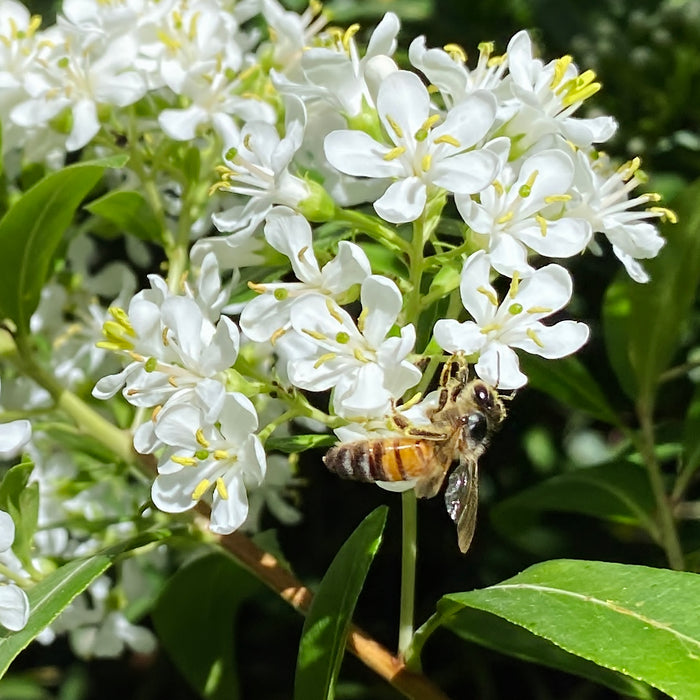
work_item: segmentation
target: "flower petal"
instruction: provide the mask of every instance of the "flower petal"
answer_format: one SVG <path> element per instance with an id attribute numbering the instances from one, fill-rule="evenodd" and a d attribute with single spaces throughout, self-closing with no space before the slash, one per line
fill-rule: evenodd
<path id="1" fill-rule="evenodd" d="M 406 177 L 391 184 L 383 195 L 375 201 L 374 208 L 378 215 L 386 221 L 394 224 L 405 223 L 416 220 L 422 213 L 425 207 L 427 196 L 426 187 L 422 180 L 417 177 Z"/>

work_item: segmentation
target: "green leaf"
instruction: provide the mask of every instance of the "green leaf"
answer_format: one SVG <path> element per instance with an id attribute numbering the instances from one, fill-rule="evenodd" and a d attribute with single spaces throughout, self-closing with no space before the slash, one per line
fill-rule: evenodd
<path id="1" fill-rule="evenodd" d="M 654 520 L 655 500 L 643 467 L 628 462 L 622 461 L 580 469 L 555 476 L 520 493 L 496 505 L 491 514 L 494 525 L 501 535 L 516 543 L 525 550 L 545 555 L 549 552 L 557 536 L 539 523 L 542 511 L 572 512 L 612 521 L 635 525 L 646 530 L 652 538 L 658 537 L 657 526 Z"/>
<path id="2" fill-rule="evenodd" d="M 27 484 L 34 467 L 33 462 L 25 462 L 11 468 L 5 475 L 0 486 L 0 509 L 8 513 L 13 519 L 16 531 L 12 549 L 20 560 L 25 566 L 31 562 L 33 551 L 33 538 L 38 524 L 39 496 L 39 483 Z"/>
<path id="3" fill-rule="evenodd" d="M 490 588 L 444 596 L 438 604 L 438 614 L 443 624 L 465 608 L 475 608 L 498 616 L 552 642 L 566 651 L 649 684 L 679 700 L 696 700 L 700 695 L 700 618 L 695 614 L 700 596 L 700 578 L 697 574 L 613 563 L 589 561 L 556 560 L 535 565 L 518 575 Z"/>
<path id="4" fill-rule="evenodd" d="M 267 440 L 265 444 L 268 451 L 277 451 L 285 453 L 295 453 L 304 451 L 310 449 L 326 447 L 332 447 L 337 441 L 337 437 L 330 435 L 307 434 L 285 437 L 272 437 Z"/>
<path id="5" fill-rule="evenodd" d="M 153 211 L 145 199 L 138 191 L 112 191 L 89 203 L 85 208 L 92 213 L 105 219 L 116 225 L 120 232 L 128 233 L 147 241 L 160 241 L 161 228 Z"/>
<path id="6" fill-rule="evenodd" d="M 165 539 L 170 534 L 163 530 L 146 532 L 85 559 L 74 560 L 54 571 L 28 591 L 30 614 L 28 622 L 24 629 L 18 632 L 0 631 L 0 678 L 4 675 L 14 658 L 70 604 L 74 598 L 82 592 L 99 576 L 106 571 L 117 557 L 127 551 L 141 547 L 154 541 Z"/>
<path id="7" fill-rule="evenodd" d="M 683 447 L 684 463 L 683 470 L 691 473 L 697 469 L 700 465 L 700 384 L 696 388 L 688 409 L 685 419 L 683 431 Z"/>
<path id="8" fill-rule="evenodd" d="M 569 357 L 556 360 L 546 359 L 524 353 L 520 358 L 521 367 L 526 374 L 530 385 L 554 397 L 559 401 L 576 409 L 584 411 L 597 419 L 613 425 L 620 425 L 620 418 L 611 406 L 599 385 L 583 364 L 576 357 Z"/>
<path id="9" fill-rule="evenodd" d="M 582 677 L 606 686 L 626 697 L 633 697 L 642 700 L 653 700 L 657 694 L 647 685 L 568 652 L 544 638 L 535 635 L 521 627 L 493 614 L 472 608 L 465 608 L 447 620 L 446 627 L 463 639 L 531 663 L 536 663 Z"/>
<path id="10" fill-rule="evenodd" d="M 344 653 L 346 640 L 356 602 L 362 589 L 369 567 L 380 544 L 387 513 L 387 507 L 379 507 L 365 518 L 339 550 L 328 569 L 314 597 L 304 625 L 298 654 L 294 696 L 295 700 L 331 700 L 334 696 L 334 690 Z"/>
<path id="11" fill-rule="evenodd" d="M 685 190 L 673 204 L 679 216 L 679 224 L 663 226 L 662 232 L 668 241 L 657 258 L 644 264 L 652 280 L 646 284 L 638 284 L 627 278 L 620 278 L 609 288 L 604 304 L 604 327 L 610 360 L 625 391 L 647 403 L 653 400 L 660 374 L 667 368 L 678 350 L 680 340 L 696 297 L 696 292 L 700 278 L 700 180 Z"/>
<path id="12" fill-rule="evenodd" d="M 0 297 L 0 317 L 12 319 L 22 334 L 29 331 L 29 317 L 37 307 L 42 287 L 50 274 L 52 259 L 64 233 L 80 203 L 98 181 L 107 167 L 119 167 L 125 163 L 124 156 L 72 165 L 44 177 L 16 201 L 0 221 L 0 277 L 3 283 L 3 293 Z"/>
<path id="13" fill-rule="evenodd" d="M 240 697 L 235 651 L 235 620 L 239 606 L 262 588 L 261 584 L 229 556 L 220 551 L 194 560 L 175 574 L 165 587 L 152 613 L 152 618 L 160 640 L 174 663 L 184 677 L 201 696 L 208 699 L 233 700 Z"/>

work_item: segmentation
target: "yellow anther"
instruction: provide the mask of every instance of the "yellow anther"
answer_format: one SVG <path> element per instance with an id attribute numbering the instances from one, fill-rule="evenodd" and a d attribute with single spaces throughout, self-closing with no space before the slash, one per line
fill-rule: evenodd
<path id="1" fill-rule="evenodd" d="M 157 30 L 157 38 L 169 49 L 174 52 L 181 48 L 181 44 L 176 38 L 171 36 L 162 30 Z"/>
<path id="2" fill-rule="evenodd" d="M 282 328 L 280 328 L 273 332 L 273 333 L 270 338 L 270 341 L 273 346 L 279 338 L 283 336 L 286 332 L 286 329 Z"/>
<path id="3" fill-rule="evenodd" d="M 551 195 L 544 197 L 544 203 L 549 204 L 563 202 L 569 202 L 573 197 L 569 194 L 562 194 L 560 195 Z"/>
<path id="4" fill-rule="evenodd" d="M 193 457 L 188 457 L 173 455 L 170 460 L 182 466 L 188 467 L 192 467 L 197 465 L 197 460 Z"/>
<path id="5" fill-rule="evenodd" d="M 429 94 L 435 94 L 439 92 L 439 88 L 437 86 L 433 84 L 428 84 L 427 89 Z"/>
<path id="6" fill-rule="evenodd" d="M 164 346 L 170 345 L 169 344 L 168 335 L 169 329 L 166 325 L 162 330 L 161 335 L 162 342 Z"/>
<path id="7" fill-rule="evenodd" d="M 673 224 L 677 224 L 678 220 L 677 214 L 672 210 L 664 207 L 651 207 L 646 210 L 648 211 L 657 214 L 663 219 Z"/>
<path id="8" fill-rule="evenodd" d="M 490 303 L 494 306 L 498 306 L 498 299 L 496 295 L 493 290 L 487 288 L 482 286 L 477 288 L 477 291 L 487 297 Z"/>
<path id="9" fill-rule="evenodd" d="M 503 195 L 505 191 L 503 185 L 498 180 L 494 180 L 492 184 L 493 187 L 499 197 Z"/>
<path id="10" fill-rule="evenodd" d="M 222 477 L 218 477 L 216 481 L 216 490 L 221 499 L 226 500 L 228 499 L 228 492 L 225 484 Z"/>
<path id="11" fill-rule="evenodd" d="M 537 335 L 534 329 L 528 328 L 526 331 L 527 336 L 540 348 L 544 348 L 544 345 Z"/>
<path id="12" fill-rule="evenodd" d="M 443 48 L 450 56 L 454 60 L 463 63 L 467 63 L 467 54 L 463 47 L 455 43 L 447 43 Z"/>
<path id="13" fill-rule="evenodd" d="M 355 35 L 361 29 L 360 24 L 356 23 L 350 25 L 344 33 L 342 39 L 342 44 L 345 50 L 349 51 L 351 41 Z"/>
<path id="14" fill-rule="evenodd" d="M 364 354 L 361 350 L 360 348 L 355 348 L 353 351 L 353 356 L 359 361 L 365 363 L 369 362 L 369 360 Z"/>
<path id="15" fill-rule="evenodd" d="M 629 180 L 640 167 L 641 165 L 641 160 L 638 156 L 628 161 L 619 166 L 616 172 L 621 175 L 624 180 Z"/>
<path id="16" fill-rule="evenodd" d="M 402 130 L 398 123 L 389 115 L 386 115 L 386 119 L 389 124 L 397 137 L 402 139 L 404 135 Z"/>
<path id="17" fill-rule="evenodd" d="M 494 56 L 489 58 L 487 62 L 487 67 L 490 68 L 502 65 L 508 56 L 504 55 Z"/>
<path id="18" fill-rule="evenodd" d="M 119 344 L 113 342 L 105 341 L 97 341 L 95 344 L 96 347 L 102 349 L 112 352 L 117 352 L 125 349 Z"/>
<path id="19" fill-rule="evenodd" d="M 576 103 L 582 102 L 589 98 L 598 92 L 602 87 L 601 83 L 592 83 L 584 87 L 569 91 L 569 93 L 562 100 L 562 105 L 566 107 Z"/>
<path id="20" fill-rule="evenodd" d="M 438 114 L 433 114 L 426 119 L 420 128 L 422 129 L 429 130 L 437 123 L 441 120 L 441 116 Z"/>
<path id="21" fill-rule="evenodd" d="M 508 294 L 511 298 L 515 298 L 517 294 L 519 289 L 519 285 L 521 278 L 519 271 L 514 271 Z"/>
<path id="22" fill-rule="evenodd" d="M 225 450 L 221 449 L 217 449 L 212 452 L 213 459 L 220 461 L 232 459 L 232 456 Z M 233 461 L 236 461 L 234 457 Z"/>
<path id="23" fill-rule="evenodd" d="M 328 311 L 332 318 L 342 325 L 343 321 L 343 318 L 337 305 L 332 299 L 326 297 L 326 306 Z"/>
<path id="24" fill-rule="evenodd" d="M 550 85 L 550 89 L 553 90 L 560 84 L 565 75 L 568 68 L 572 62 L 572 58 L 570 55 L 566 55 L 554 61 L 554 73 Z"/>
<path id="25" fill-rule="evenodd" d="M 336 353 L 331 352 L 321 355 L 313 365 L 314 369 L 318 369 L 324 363 L 333 359 L 337 356 Z"/>
<path id="26" fill-rule="evenodd" d="M 358 317 L 357 324 L 359 330 L 363 333 L 368 313 L 368 308 L 363 308 Z"/>
<path id="27" fill-rule="evenodd" d="M 480 328 L 480 332 L 485 335 L 489 334 L 490 332 L 500 330 L 501 327 L 500 324 L 493 322 L 495 323 L 488 324 Z"/>
<path id="28" fill-rule="evenodd" d="M 527 309 L 527 313 L 532 314 L 541 314 L 539 313 L 547 314 L 552 313 L 553 309 L 548 307 L 540 306 L 534 306 Z"/>
<path id="29" fill-rule="evenodd" d="M 383 157 L 384 160 L 389 161 L 393 160 L 401 156 L 407 149 L 403 146 L 397 146 L 387 152 Z"/>
<path id="30" fill-rule="evenodd" d="M 423 156 L 421 160 L 421 167 L 424 172 L 428 172 L 430 170 L 432 162 L 432 156 L 428 153 Z"/>
<path id="31" fill-rule="evenodd" d="M 648 202 L 658 202 L 662 200 L 662 196 L 658 193 L 653 192 L 649 192 L 642 195 L 646 200 Z"/>
<path id="32" fill-rule="evenodd" d="M 263 293 L 267 291 L 267 289 L 266 285 L 261 284 L 248 281 L 247 286 L 252 290 L 258 293 Z"/>
<path id="33" fill-rule="evenodd" d="M 297 254 L 297 258 L 300 262 L 304 262 L 303 261 L 304 256 L 308 250 L 309 246 L 305 246 L 301 248 Z"/>
<path id="34" fill-rule="evenodd" d="M 544 237 L 547 233 L 548 221 L 540 214 L 535 215 L 535 219 L 539 226 L 541 234 Z"/>
<path id="35" fill-rule="evenodd" d="M 179 386 L 177 383 L 177 379 L 176 377 L 172 375 L 168 377 L 168 383 L 175 388 L 179 388 Z"/>
<path id="36" fill-rule="evenodd" d="M 157 418 L 163 407 L 162 404 L 154 407 L 151 414 L 151 421 L 154 422 L 158 419 Z"/>
<path id="37" fill-rule="evenodd" d="M 496 223 L 500 225 L 500 224 L 504 224 L 506 223 L 514 218 L 514 212 L 511 210 L 496 220 Z"/>
<path id="38" fill-rule="evenodd" d="M 139 353 L 133 351 L 129 351 L 128 353 L 132 360 L 133 360 L 137 362 L 145 362 L 146 358 L 142 355 Z"/>
<path id="39" fill-rule="evenodd" d="M 244 136 L 243 144 L 246 149 L 250 151 L 251 150 L 251 145 L 252 135 L 251 133 L 247 133 L 245 137 Z"/>
<path id="40" fill-rule="evenodd" d="M 321 332 L 310 329 L 302 329 L 304 333 L 316 340 L 326 340 L 327 336 Z"/>
<path id="41" fill-rule="evenodd" d="M 488 41 L 486 42 L 480 42 L 477 47 L 481 55 L 490 56 L 493 52 L 495 48 L 495 45 L 493 41 Z"/>
<path id="42" fill-rule="evenodd" d="M 210 480 L 206 479 L 202 479 L 197 485 L 192 493 L 192 501 L 199 501 L 209 488 L 211 484 Z"/>
<path id="43" fill-rule="evenodd" d="M 462 145 L 456 138 L 451 135 L 447 134 L 443 134 L 433 139 L 433 143 L 437 145 L 437 144 L 444 143 L 451 145 L 458 148 Z"/>
<path id="44" fill-rule="evenodd" d="M 196 429 L 195 438 L 198 444 L 205 448 L 209 448 L 209 443 L 204 434 L 203 430 L 200 428 Z"/>

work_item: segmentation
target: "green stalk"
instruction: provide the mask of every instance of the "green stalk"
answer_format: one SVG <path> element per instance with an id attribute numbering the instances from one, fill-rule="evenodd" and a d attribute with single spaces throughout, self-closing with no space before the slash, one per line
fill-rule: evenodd
<path id="1" fill-rule="evenodd" d="M 655 440 L 652 413 L 649 402 L 640 400 L 637 406 L 637 412 L 640 425 L 640 435 L 637 441 L 639 451 L 646 468 L 656 503 L 661 542 L 669 565 L 673 570 L 685 570 L 685 562 L 672 509 L 672 503 L 666 492 L 659 462 L 655 453 Z"/>
<path id="2" fill-rule="evenodd" d="M 368 235 L 375 240 L 396 253 L 409 253 L 409 243 L 399 236 L 390 228 L 386 226 L 374 217 L 356 211 L 339 208 L 337 208 L 335 220 L 344 222 L 350 224 L 355 228 Z"/>
<path id="3" fill-rule="evenodd" d="M 399 629 L 398 650 L 400 658 L 404 658 L 408 653 L 413 643 L 414 623 L 415 579 L 417 551 L 417 508 L 415 490 L 410 489 L 402 493 L 402 552 Z"/>

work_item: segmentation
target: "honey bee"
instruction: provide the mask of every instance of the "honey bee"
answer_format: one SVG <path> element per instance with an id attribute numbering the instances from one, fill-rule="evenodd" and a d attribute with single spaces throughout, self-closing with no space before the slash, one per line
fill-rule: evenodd
<path id="1" fill-rule="evenodd" d="M 444 497 L 448 514 L 456 524 L 459 548 L 464 553 L 468 550 L 474 534 L 478 501 L 478 460 L 487 447 L 492 434 L 506 416 L 505 403 L 494 387 L 480 379 L 469 380 L 467 363 L 462 355 L 457 354 L 444 364 L 440 379 L 437 406 L 428 411 L 429 425 L 411 425 L 403 415 L 394 412 L 393 422 L 405 435 L 392 437 L 382 437 L 339 444 L 330 449 L 323 459 L 329 470 L 344 478 L 368 482 L 384 481 L 395 482 L 416 479 L 415 489 L 417 497 L 430 498 L 438 493 L 453 462 L 460 462 L 449 475 Z"/>

